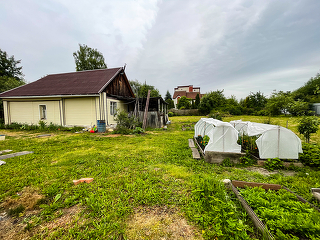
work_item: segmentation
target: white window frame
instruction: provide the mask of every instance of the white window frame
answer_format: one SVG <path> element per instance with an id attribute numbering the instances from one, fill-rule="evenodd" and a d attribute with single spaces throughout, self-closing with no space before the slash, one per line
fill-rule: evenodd
<path id="1" fill-rule="evenodd" d="M 40 120 L 46 120 L 47 118 L 47 106 L 44 104 L 42 104 L 40 105 L 39 106 Z"/>
<path id="2" fill-rule="evenodd" d="M 110 102 L 110 115 L 111 115 L 115 116 L 117 113 L 117 102 L 111 101 Z"/>

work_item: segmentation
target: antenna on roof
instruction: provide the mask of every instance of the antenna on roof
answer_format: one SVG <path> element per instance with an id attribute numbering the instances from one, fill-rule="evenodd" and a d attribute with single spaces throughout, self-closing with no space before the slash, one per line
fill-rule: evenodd
<path id="1" fill-rule="evenodd" d="M 125 62 L 123 69 L 124 71 L 125 69 L 127 64 Z"/>

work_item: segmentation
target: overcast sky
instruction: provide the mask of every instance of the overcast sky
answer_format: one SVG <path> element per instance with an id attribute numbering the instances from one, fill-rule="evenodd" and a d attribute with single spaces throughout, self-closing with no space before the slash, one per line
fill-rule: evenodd
<path id="1" fill-rule="evenodd" d="M 79 49 L 79 44 L 85 44 L 102 52 L 109 68 L 127 65 L 126 70 L 127 77 L 131 80 L 145 81 L 159 89 L 163 97 L 168 89 L 172 95 L 174 87 L 181 85 L 193 85 L 201 88 L 202 93 L 223 89 L 226 97 L 234 95 L 239 99 L 245 97 L 251 92 L 261 91 L 268 97 L 273 90 L 291 91 L 298 88 L 320 71 L 320 0 L 161 0 L 97 0 L 93 1 L 83 0 L 0 0 L 0 48 L 21 61 L 26 81 L 32 82 L 48 74 L 70 72 L 75 71 L 75 62 L 72 54 Z"/>

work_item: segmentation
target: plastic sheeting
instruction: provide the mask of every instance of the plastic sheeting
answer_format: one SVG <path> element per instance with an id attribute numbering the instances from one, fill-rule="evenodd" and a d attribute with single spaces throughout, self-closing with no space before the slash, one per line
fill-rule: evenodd
<path id="1" fill-rule="evenodd" d="M 262 159 L 274 158 L 287 159 L 299 159 L 299 153 L 303 152 L 300 138 L 294 133 L 290 130 L 281 126 L 265 124 L 251 122 L 238 120 L 239 121 L 230 121 L 231 125 L 237 129 L 241 135 L 256 136 L 260 136 L 256 141 L 257 146 L 259 151 L 259 157 Z"/>
<path id="2" fill-rule="evenodd" d="M 236 128 L 239 132 L 242 136 L 242 134 L 250 136 L 254 136 L 262 134 L 264 132 L 278 127 L 277 125 L 273 125 L 267 124 L 258 123 L 247 121 L 235 120 L 237 121 L 230 121 L 230 124 Z"/>
<path id="3" fill-rule="evenodd" d="M 209 151 L 225 152 L 229 152 L 240 153 L 241 151 L 241 145 L 237 144 L 238 136 L 238 132 L 230 123 L 224 122 L 211 118 L 201 118 L 195 125 L 195 137 L 199 136 L 199 135 L 203 136 L 207 135 L 210 139 L 207 145 L 204 150 L 204 152 Z"/>
<path id="4" fill-rule="evenodd" d="M 300 138 L 290 130 L 280 126 L 275 126 L 277 127 L 264 132 L 256 141 L 257 146 L 259 151 L 259 155 L 261 159 L 275 158 L 286 159 L 299 159 L 299 153 L 303 152 Z"/>

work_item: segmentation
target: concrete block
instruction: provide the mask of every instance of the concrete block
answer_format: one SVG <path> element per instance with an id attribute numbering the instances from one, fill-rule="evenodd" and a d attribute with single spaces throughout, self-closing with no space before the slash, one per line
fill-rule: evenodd
<path id="1" fill-rule="evenodd" d="M 240 163 L 240 157 L 246 156 L 245 155 L 245 153 L 239 153 L 225 152 L 221 152 L 207 151 L 205 152 L 205 156 L 204 158 L 206 162 L 210 163 L 221 164 L 225 158 L 230 158 L 230 161 L 236 164 Z"/>

